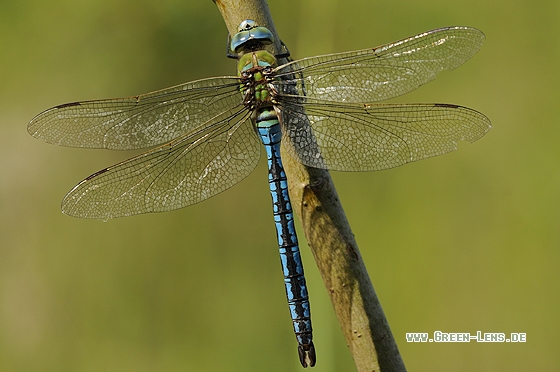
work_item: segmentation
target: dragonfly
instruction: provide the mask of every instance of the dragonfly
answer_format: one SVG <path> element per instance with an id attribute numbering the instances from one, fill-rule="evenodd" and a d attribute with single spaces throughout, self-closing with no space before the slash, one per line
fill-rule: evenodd
<path id="1" fill-rule="evenodd" d="M 379 47 L 292 60 L 279 66 L 278 60 L 289 55 L 287 48 L 282 55 L 275 55 L 267 50 L 275 41 L 271 31 L 251 20 L 245 20 L 239 25 L 237 33 L 228 38 L 228 54 L 237 57 L 237 76 L 214 77 L 190 82 L 145 94 L 124 98 L 73 102 L 48 109 L 32 119 L 28 126 L 29 134 L 50 143 L 64 146 L 121 150 L 149 148 L 146 152 L 92 174 L 70 190 L 61 203 L 62 211 L 69 216 L 103 220 L 145 213 L 170 211 L 203 201 L 235 185 L 251 173 L 259 161 L 262 143 L 266 152 L 269 184 L 286 293 L 302 367 L 315 366 L 316 354 L 313 342 L 309 299 L 281 155 L 289 154 L 306 166 L 337 171 L 372 171 L 386 169 L 453 151 L 461 140 L 473 142 L 485 135 L 491 127 L 489 119 L 477 111 L 454 104 L 424 103 L 411 104 L 378 102 L 405 94 L 434 79 L 440 71 L 454 69 L 469 59 L 480 49 L 485 37 L 481 31 L 468 27 L 449 27 L 436 29 Z"/>

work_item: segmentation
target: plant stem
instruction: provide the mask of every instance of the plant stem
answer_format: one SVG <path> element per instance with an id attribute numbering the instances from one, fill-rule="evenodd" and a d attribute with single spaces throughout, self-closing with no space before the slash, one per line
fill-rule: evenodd
<path id="1" fill-rule="evenodd" d="M 294 210 L 302 223 L 307 241 L 311 249 L 324 282 L 358 371 L 403 372 L 405 368 L 387 321 L 373 287 L 329 173 L 327 170 L 306 167 L 300 162 L 287 154 L 283 153 L 282 157 L 289 184 L 289 192 Z M 250 19 L 267 28 L 273 33 L 276 43 L 274 47 L 277 55 L 281 50 L 280 39 L 277 34 L 267 5 L 264 0 L 214 0 L 220 11 L 231 35 L 236 34 L 238 25 L 244 20 Z M 279 63 L 287 62 L 279 59 Z M 320 349 L 318 353 L 320 360 Z"/>

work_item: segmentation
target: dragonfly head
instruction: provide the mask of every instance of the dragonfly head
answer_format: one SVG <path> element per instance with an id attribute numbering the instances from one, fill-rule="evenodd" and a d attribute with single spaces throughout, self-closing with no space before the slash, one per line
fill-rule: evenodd
<path id="1" fill-rule="evenodd" d="M 237 54 L 243 51 L 252 51 L 261 49 L 263 45 L 269 45 L 274 42 L 274 38 L 271 32 L 267 28 L 259 26 L 254 20 L 245 20 L 238 26 L 238 32 L 231 38 L 230 49 Z"/>

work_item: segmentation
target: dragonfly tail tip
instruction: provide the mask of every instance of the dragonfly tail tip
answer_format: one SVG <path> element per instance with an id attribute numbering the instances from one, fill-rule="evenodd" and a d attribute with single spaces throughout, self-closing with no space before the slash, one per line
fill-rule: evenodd
<path id="1" fill-rule="evenodd" d="M 301 364 L 304 368 L 310 367 L 314 367 L 316 362 L 316 356 L 313 342 L 312 341 L 308 344 L 300 344 L 298 347 L 299 356 Z"/>

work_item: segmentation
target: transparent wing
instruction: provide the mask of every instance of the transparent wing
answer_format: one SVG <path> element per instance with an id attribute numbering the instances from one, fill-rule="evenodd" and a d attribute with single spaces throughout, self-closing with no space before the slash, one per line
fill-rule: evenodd
<path id="1" fill-rule="evenodd" d="M 78 184 L 67 194 L 62 203 L 62 211 L 71 216 L 106 220 L 111 218 L 151 212 L 159 212 L 177 209 L 202 201 L 227 189 L 243 179 L 252 172 L 258 162 L 260 154 L 260 143 L 251 124 L 250 113 L 241 105 L 235 109 L 220 114 L 200 130 L 175 140 L 167 144 L 95 173 Z"/>
<path id="2" fill-rule="evenodd" d="M 303 95 L 314 99 L 345 102 L 377 102 L 405 94 L 434 79 L 441 70 L 451 70 L 459 66 L 472 57 L 480 48 L 485 38 L 483 33 L 477 29 L 466 27 L 449 27 L 430 31 L 396 42 L 375 48 L 306 58 L 277 67 L 276 75 L 281 79 L 275 83 L 279 92 Z"/>
<path id="3" fill-rule="evenodd" d="M 280 105 L 284 135 L 283 140 L 283 151 L 289 152 L 303 163 L 311 167 L 343 171 L 371 171 L 391 168 L 422 159 L 435 156 L 456 150 L 458 141 L 462 140 L 474 142 L 488 132 L 491 126 L 487 117 L 476 111 L 460 106 L 444 104 L 366 104 L 336 103 L 309 99 L 304 103 L 291 102 L 303 98 L 283 96 Z"/>
<path id="4" fill-rule="evenodd" d="M 28 126 L 29 133 L 35 137 L 44 139 L 46 142 L 65 146 L 78 147 L 115 149 L 119 150 L 145 148 L 166 143 L 196 128 L 218 114 L 230 110 L 243 100 L 239 88 L 239 79 L 235 77 L 222 77 L 199 80 L 142 95 L 125 98 L 77 102 L 62 105 L 46 110 L 32 119 Z"/>

